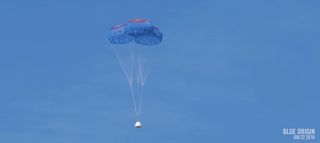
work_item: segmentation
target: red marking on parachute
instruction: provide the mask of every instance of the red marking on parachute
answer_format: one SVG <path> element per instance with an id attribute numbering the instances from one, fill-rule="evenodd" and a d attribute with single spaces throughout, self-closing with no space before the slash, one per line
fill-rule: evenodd
<path id="1" fill-rule="evenodd" d="M 127 25 L 125 24 L 119 24 L 114 26 L 110 29 L 119 29 Z"/>
<path id="2" fill-rule="evenodd" d="M 137 18 L 138 19 L 132 19 L 128 21 L 131 22 L 136 23 L 143 22 L 147 22 L 149 20 L 145 19 L 141 19 Z"/>

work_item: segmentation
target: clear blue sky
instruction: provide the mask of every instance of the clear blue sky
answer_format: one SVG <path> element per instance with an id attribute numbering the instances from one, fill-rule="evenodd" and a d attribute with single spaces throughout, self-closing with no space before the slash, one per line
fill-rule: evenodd
<path id="1" fill-rule="evenodd" d="M 94 0 L 90 1 L 78 0 L 0 0 L 0 143 L 7 143 L 178 143 L 237 143 L 241 142 L 252 143 L 273 143 L 277 142 L 288 143 L 293 142 L 292 138 L 282 135 L 282 128 L 315 128 L 320 129 L 320 94 L 319 90 L 320 74 L 320 2 L 316 0 L 225 0 L 221 1 L 207 0 L 198 1 L 184 0 Z M 151 73 L 147 83 L 143 111 L 143 128 L 138 129 L 133 128 L 134 119 L 130 94 L 128 85 L 114 54 L 107 41 L 106 34 L 111 26 L 137 17 L 147 18 L 160 28 L 165 35 Z"/>

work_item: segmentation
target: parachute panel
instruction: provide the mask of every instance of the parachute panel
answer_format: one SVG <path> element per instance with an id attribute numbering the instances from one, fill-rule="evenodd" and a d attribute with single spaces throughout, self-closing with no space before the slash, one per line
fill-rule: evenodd
<path id="1" fill-rule="evenodd" d="M 136 36 L 139 35 L 152 31 L 152 25 L 148 20 L 144 19 L 131 19 L 133 20 L 129 20 L 126 27 L 126 31 L 131 34 Z"/>
<path id="2" fill-rule="evenodd" d="M 152 31 L 151 31 L 147 33 L 139 35 L 135 38 L 135 42 L 142 45 L 150 45 L 148 46 L 156 45 L 160 43 L 161 43 L 162 39 L 162 34 L 159 30 L 158 28 L 154 27 L 153 26 Z"/>
<path id="3" fill-rule="evenodd" d="M 115 44 L 125 44 L 133 41 L 135 37 L 134 36 L 127 33 L 125 29 L 126 25 L 124 24 L 118 24 L 120 25 L 116 25 L 112 27 L 110 32 L 109 33 L 109 39 L 110 43 Z"/>

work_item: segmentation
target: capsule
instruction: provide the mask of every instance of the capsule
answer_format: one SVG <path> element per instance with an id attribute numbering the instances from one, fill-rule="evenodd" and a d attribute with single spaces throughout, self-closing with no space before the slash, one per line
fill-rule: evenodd
<path id="1" fill-rule="evenodd" d="M 142 126 L 142 125 L 140 121 L 136 121 L 135 126 L 135 128 L 141 128 Z"/>

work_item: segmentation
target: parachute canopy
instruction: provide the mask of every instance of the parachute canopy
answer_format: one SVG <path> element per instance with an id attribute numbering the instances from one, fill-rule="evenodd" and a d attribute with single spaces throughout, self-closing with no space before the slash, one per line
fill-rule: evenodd
<path id="1" fill-rule="evenodd" d="M 163 36 L 159 29 L 151 24 L 152 23 L 145 19 L 131 19 L 133 20 L 129 20 L 127 24 L 121 24 L 113 26 L 110 30 L 108 40 L 109 38 L 110 43 L 115 44 L 124 44 L 132 42 L 133 40 L 138 44 L 144 45 L 148 45 L 150 46 L 160 44 L 162 40 L 162 36 Z"/>
<path id="2" fill-rule="evenodd" d="M 113 26 L 110 31 L 109 34 L 109 41 L 114 44 L 123 44 L 128 43 L 132 41 L 133 41 L 134 37 L 133 35 L 130 35 L 126 32 L 125 27 L 127 25 L 123 24 L 119 24 L 114 26 Z"/>

